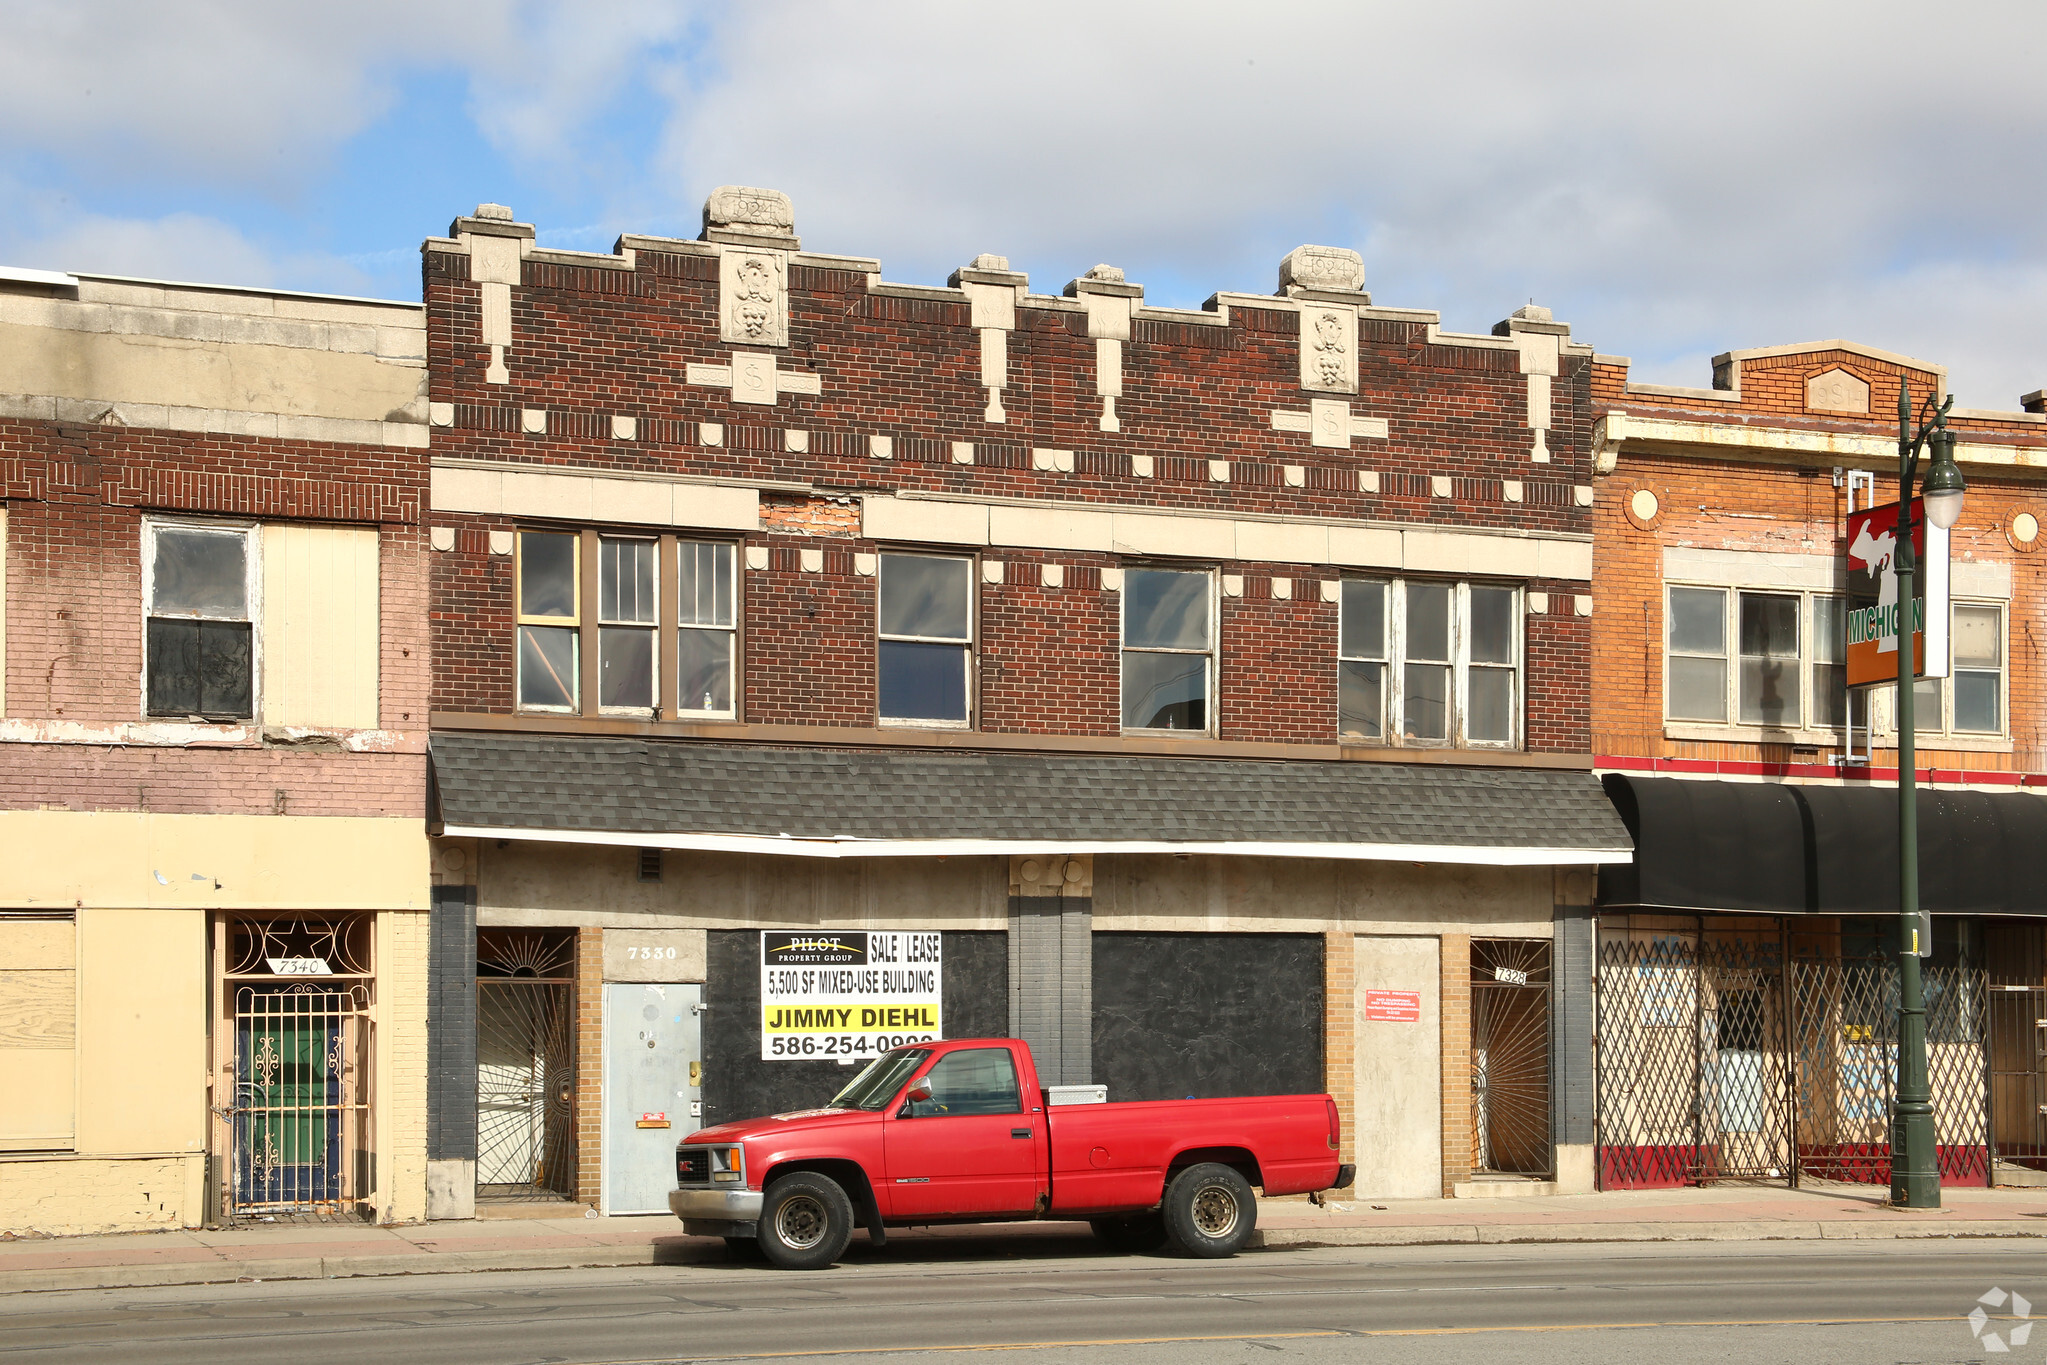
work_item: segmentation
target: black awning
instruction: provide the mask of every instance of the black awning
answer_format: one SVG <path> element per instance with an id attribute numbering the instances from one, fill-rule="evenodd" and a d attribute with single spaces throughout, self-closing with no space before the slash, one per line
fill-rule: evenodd
<path id="1" fill-rule="evenodd" d="M 1898 910 L 1897 799 L 1895 788 L 1799 786 L 1608 775 L 1603 784 L 1637 845 L 1634 864 L 1602 870 L 1599 901 L 1602 906 L 1699 912 L 1813 913 L 1829 915 L 1894 913 Z M 1936 913 L 2047 915 L 2047 889 L 2040 866 L 2047 861 L 2047 798 L 2027 792 L 1921 791 L 1917 792 L 1921 907 Z"/>

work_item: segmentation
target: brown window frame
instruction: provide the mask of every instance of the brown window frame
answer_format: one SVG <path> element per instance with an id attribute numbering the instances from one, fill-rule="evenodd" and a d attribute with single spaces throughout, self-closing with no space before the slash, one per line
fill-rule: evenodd
<path id="1" fill-rule="evenodd" d="M 713 535 L 659 532 L 627 527 L 569 527 L 536 524 L 516 526 L 513 574 L 515 657 L 520 626 L 539 625 L 576 629 L 578 645 L 578 693 L 575 707 L 568 709 L 522 705 L 515 670 L 512 708 L 518 715 L 576 720 L 610 720 L 639 718 L 659 722 L 740 723 L 743 711 L 745 635 L 743 541 Z M 607 539 L 650 541 L 657 543 L 655 701 L 648 711 L 601 706 L 601 541 Z M 680 710 L 677 703 L 679 632 L 679 546 L 683 543 L 728 545 L 733 556 L 732 709 L 729 715 Z M 527 617 L 519 597 L 526 534 L 570 534 L 576 538 L 574 595 L 577 609 L 574 619 Z"/>

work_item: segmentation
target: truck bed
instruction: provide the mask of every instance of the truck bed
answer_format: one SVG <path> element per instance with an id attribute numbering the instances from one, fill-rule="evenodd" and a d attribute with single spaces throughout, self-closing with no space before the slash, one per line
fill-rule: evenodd
<path id="1" fill-rule="evenodd" d="M 1269 1196 L 1329 1188 L 1340 1158 L 1328 1142 L 1329 1103 L 1323 1094 L 1047 1106 L 1046 1116 L 1050 1147 L 1051 1214 L 1075 1214 L 1146 1207 L 1160 1200 L 1168 1167 L 1185 1154 L 1190 1136 L 1198 1136 L 1202 1151 L 1230 1165 L 1255 1153 L 1256 1178 Z"/>

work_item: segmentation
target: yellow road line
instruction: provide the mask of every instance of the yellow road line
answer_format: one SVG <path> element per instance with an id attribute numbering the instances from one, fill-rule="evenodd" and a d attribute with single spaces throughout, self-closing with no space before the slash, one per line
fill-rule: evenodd
<path id="1" fill-rule="evenodd" d="M 588 1365 L 675 1365 L 679 1362 L 761 1360 L 946 1351 L 999 1351 L 1136 1345 L 1342 1337 L 1355 1334 L 1332 1330 L 1317 1331 L 1042 1341 L 940 1345 L 884 1346 L 864 1348 L 845 1347 L 828 1350 L 818 1350 L 671 1356 L 592 1362 Z"/>
<path id="2" fill-rule="evenodd" d="M 1558 1332 L 1655 1328 L 1685 1328 L 1750 1326 L 1900 1324 L 1966 1322 L 1966 1317 L 1947 1314 L 1921 1317 L 1837 1317 L 1786 1319 L 1674 1320 L 1572 1324 L 1549 1324 L 1391 1329 L 1358 1329 L 1352 1334 L 1362 1336 L 1411 1336 L 1476 1334 L 1496 1332 Z"/>
<path id="3" fill-rule="evenodd" d="M 1380 1337 L 1559 1332 L 1638 1329 L 1807 1325 L 1882 1325 L 1963 1322 L 1968 1319 L 1948 1314 L 1910 1317 L 1844 1317 L 1603 1322 L 1579 1324 L 1529 1324 L 1496 1326 L 1333 1330 L 959 1344 L 858 1347 L 815 1350 L 668 1356 L 592 1362 L 588 1365 L 677 1365 L 681 1362 L 769 1360 L 940 1352 L 1010 1351 L 1072 1348 L 1346 1337 Z M 1991 1315 L 1991 1321 L 2020 1321 L 2007 1315 Z"/>

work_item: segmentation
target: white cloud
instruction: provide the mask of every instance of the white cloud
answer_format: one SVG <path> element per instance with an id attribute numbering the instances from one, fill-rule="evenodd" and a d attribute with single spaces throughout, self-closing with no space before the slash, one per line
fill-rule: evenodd
<path id="1" fill-rule="evenodd" d="M 1194 303 L 1213 288 L 1270 289 L 1278 256 L 1304 239 L 1359 247 L 1382 302 L 1442 309 L 1450 327 L 1481 329 L 1535 295 L 1602 350 L 1632 352 L 1654 378 L 1705 383 L 1704 367 L 1663 373 L 1674 358 L 1841 334 L 1948 363 L 1966 400 L 2005 407 L 2047 379 L 2047 347 L 2024 313 L 2027 271 L 2047 258 L 2047 184 L 2030 172 L 2047 127 L 2037 56 L 2047 16 L 2036 4 L 1979 4 L 1927 24 L 1922 6 L 1866 4 L 1847 23 L 1838 7 L 1728 2 L 1705 11 L 1593 2 L 1558 11 L 1469 3 L 1264 6 L 749 5 L 716 33 L 717 74 L 670 80 L 676 106 L 656 175 L 696 196 L 724 181 L 775 185 L 796 198 L 799 229 L 818 247 L 884 256 L 891 276 L 930 280 L 982 250 L 1002 251 L 1049 289 L 1100 259 L 1125 266 L 1163 302 Z"/>
<path id="2" fill-rule="evenodd" d="M 1534 296 L 1603 351 L 1633 354 L 1642 377 L 1699 384 L 1715 351 L 1840 335 L 1946 363 L 1963 401 L 2001 407 L 2047 380 L 2040 311 L 2047 298 L 2047 184 L 2035 166 L 2047 133 L 2047 83 L 2037 75 L 2047 13 L 2035 0 L 1989 0 L 1928 19 L 1923 4 L 1875 0 L 1852 11 L 1794 0 L 1728 0 L 1706 9 L 1586 0 L 1562 10 L 1466 0 L 1282 4 L 1042 1 L 1026 6 L 786 0 L 717 8 L 694 0 L 629 0 L 604 8 L 521 0 L 368 0 L 343 8 L 232 0 L 176 5 L 21 0 L 9 9 L 10 78 L 0 89 L 0 168 L 38 194 L 71 188 L 88 206 L 0 223 L 0 235 L 81 269 L 111 269 L 101 252 L 187 275 L 233 270 L 323 288 L 356 269 L 384 287 L 401 243 L 349 239 L 346 219 L 310 224 L 338 256 L 301 255 L 291 218 L 353 139 L 376 139 L 407 78 L 424 72 L 463 83 L 473 129 L 505 162 L 480 178 L 558 203 L 549 239 L 601 246 L 612 230 L 688 231 L 709 188 L 734 181 L 788 190 L 811 245 L 883 257 L 890 277 L 932 281 L 983 250 L 1005 253 L 1049 290 L 1100 260 L 1124 266 L 1160 302 L 1194 305 L 1215 288 L 1270 290 L 1279 256 L 1304 240 L 1356 246 L 1380 302 L 1441 309 L 1449 327 L 1480 330 Z M 169 182 L 196 211 L 168 217 L 132 207 Z M 264 201 L 274 241 L 191 187 L 222 202 Z M 423 212 L 416 234 L 438 231 L 456 201 Z M 476 168 L 448 165 L 446 183 L 478 179 Z"/>

